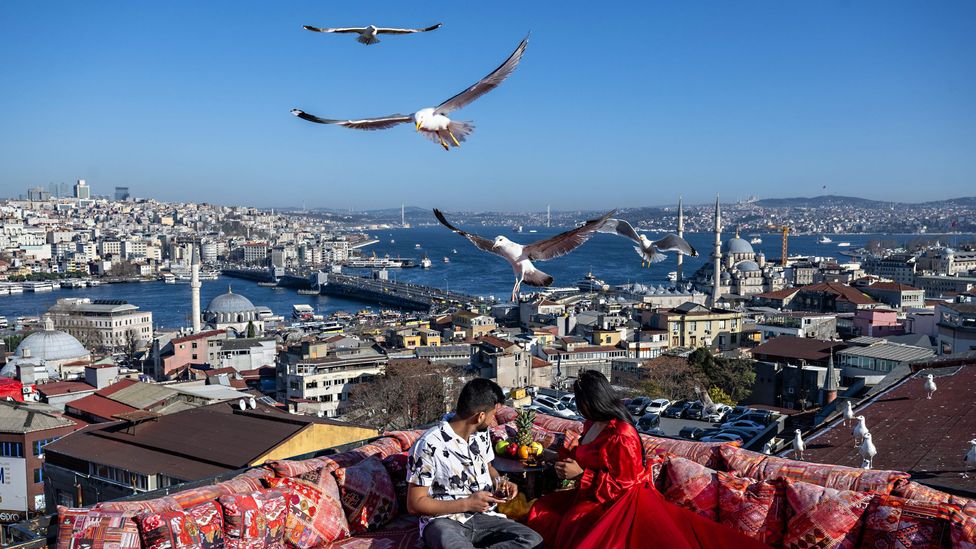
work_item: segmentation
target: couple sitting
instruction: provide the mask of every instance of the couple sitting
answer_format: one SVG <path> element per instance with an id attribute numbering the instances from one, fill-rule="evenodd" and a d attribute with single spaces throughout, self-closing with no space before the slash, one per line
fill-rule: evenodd
<path id="1" fill-rule="evenodd" d="M 559 478 L 578 480 L 578 489 L 554 492 L 537 500 L 525 526 L 494 512 L 495 506 L 517 495 L 516 485 L 499 477 L 492 464 L 494 453 L 488 429 L 505 397 L 500 387 L 488 379 L 473 379 L 462 388 L 453 417 L 428 430 L 411 449 L 408 464 L 408 511 L 421 516 L 421 535 L 428 548 L 537 548 L 736 547 L 763 547 L 761 543 L 664 500 L 650 481 L 644 463 L 642 443 L 631 418 L 605 377 L 599 371 L 581 371 L 573 387 L 579 412 L 586 420 L 579 445 L 554 464 Z"/>

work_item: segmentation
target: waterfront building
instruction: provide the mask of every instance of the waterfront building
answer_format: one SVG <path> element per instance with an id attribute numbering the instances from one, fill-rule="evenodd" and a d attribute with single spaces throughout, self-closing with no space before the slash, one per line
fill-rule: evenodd
<path id="1" fill-rule="evenodd" d="M 266 261 L 268 256 L 269 250 L 267 243 L 263 242 L 248 242 L 243 245 L 243 259 L 246 264 L 259 264 L 263 265 Z"/>
<path id="2" fill-rule="evenodd" d="M 153 332 L 152 312 L 139 310 L 139 307 L 122 300 L 93 300 L 89 298 L 61 298 L 47 312 L 53 320 L 55 328 L 69 333 L 90 348 L 121 349 L 134 345 L 141 347 L 152 338 Z"/>

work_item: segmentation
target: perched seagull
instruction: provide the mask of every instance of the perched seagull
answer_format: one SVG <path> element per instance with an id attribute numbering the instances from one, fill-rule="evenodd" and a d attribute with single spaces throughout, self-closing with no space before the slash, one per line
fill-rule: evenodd
<path id="1" fill-rule="evenodd" d="M 866 432 L 863 437 L 863 441 L 859 447 L 859 453 L 862 458 L 862 467 L 866 469 L 871 469 L 873 466 L 873 458 L 878 453 L 872 441 L 872 436 L 870 432 Z"/>
<path id="2" fill-rule="evenodd" d="M 862 442 L 865 434 L 869 433 L 865 420 L 865 416 L 857 416 L 856 418 L 858 422 L 854 428 L 852 432 L 854 439 L 854 447 L 860 446 Z"/>
<path id="3" fill-rule="evenodd" d="M 801 430 L 797 429 L 795 431 L 795 436 L 793 440 L 793 447 L 795 454 L 800 458 L 798 459 L 803 460 L 803 453 L 805 449 L 805 445 L 803 440 L 801 436 Z"/>
<path id="4" fill-rule="evenodd" d="M 371 25 L 364 27 L 338 28 L 322 28 L 304 25 L 303 28 L 310 31 L 325 33 L 352 33 L 359 34 L 357 41 L 365 45 L 371 45 L 381 42 L 376 36 L 379 34 L 408 34 L 426 32 L 435 30 L 441 27 L 441 22 L 429 27 L 417 29 L 388 28 Z"/>
<path id="5" fill-rule="evenodd" d="M 843 411 L 844 422 L 845 426 L 850 426 L 850 422 L 855 418 L 854 413 L 851 401 L 845 401 L 845 407 Z"/>
<path id="6" fill-rule="evenodd" d="M 973 469 L 976 469 L 976 439 L 970 441 L 971 446 L 964 458 L 964 463 Z"/>
<path id="7" fill-rule="evenodd" d="M 498 236 L 492 240 L 461 230 L 448 222 L 440 210 L 434 208 L 434 213 L 439 222 L 454 232 L 466 238 L 478 248 L 484 251 L 496 254 L 506 259 L 512 266 L 515 276 L 515 283 L 512 293 L 512 301 L 516 302 L 520 286 L 523 281 L 532 286 L 548 286 L 552 284 L 553 277 L 537 269 L 532 262 L 549 260 L 567 254 L 587 241 L 614 212 L 609 212 L 600 218 L 588 221 L 580 227 L 561 233 L 551 238 L 524 245 L 514 242 L 503 236 Z"/>
<path id="8" fill-rule="evenodd" d="M 766 455 L 772 455 L 774 447 L 774 444 L 772 439 L 771 439 L 765 443 L 762 450 L 762 453 Z"/>
<path id="9" fill-rule="evenodd" d="M 684 239 L 672 233 L 657 241 L 651 241 L 644 235 L 638 233 L 629 222 L 619 219 L 610 219 L 600 227 L 599 232 L 610 233 L 630 239 L 638 245 L 633 248 L 642 259 L 642 266 L 648 266 L 652 263 L 663 261 L 667 257 L 661 252 L 672 251 L 696 257 L 699 253 Z"/>
<path id="10" fill-rule="evenodd" d="M 937 387 L 934 381 L 932 374 L 927 374 L 925 383 L 924 388 L 927 393 L 927 399 L 931 399 L 933 394 L 937 389 Z"/>
<path id="11" fill-rule="evenodd" d="M 337 120 L 320 118 L 297 109 L 291 110 L 292 114 L 308 121 L 323 124 L 333 124 L 360 130 L 380 130 L 413 121 L 418 131 L 447 150 L 452 146 L 458 147 L 474 131 L 472 122 L 462 122 L 451 120 L 446 115 L 469 104 L 497 87 L 514 71 L 523 55 L 528 41 L 527 36 L 503 64 L 488 75 L 470 87 L 434 108 L 422 108 L 412 115 L 396 114 L 377 118 L 353 120 Z M 438 66 L 428 70 L 439 70 Z"/>

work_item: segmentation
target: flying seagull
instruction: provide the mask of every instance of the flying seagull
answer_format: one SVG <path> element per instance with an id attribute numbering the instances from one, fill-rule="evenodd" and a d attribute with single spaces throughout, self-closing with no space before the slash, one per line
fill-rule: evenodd
<path id="1" fill-rule="evenodd" d="M 524 245 L 514 242 L 503 236 L 498 236 L 492 240 L 461 230 L 448 222 L 441 211 L 435 208 L 434 213 L 439 222 L 454 232 L 466 238 L 479 249 L 501 256 L 511 264 L 515 275 L 515 283 L 512 293 L 512 301 L 516 302 L 520 286 L 523 281 L 532 286 L 551 286 L 553 277 L 535 267 L 532 261 L 543 261 L 553 259 L 569 253 L 587 241 L 614 212 L 610 212 L 598 219 L 588 221 L 581 226 L 547 239 Z"/>
<path id="2" fill-rule="evenodd" d="M 637 245 L 634 249 L 642 259 L 642 266 L 648 266 L 652 263 L 663 261 L 667 257 L 661 252 L 670 251 L 675 251 L 686 255 L 697 256 L 698 252 L 684 239 L 674 234 L 669 234 L 657 241 L 651 241 L 644 235 L 638 233 L 629 222 L 619 219 L 610 219 L 599 228 L 599 232 L 610 233 L 630 239 Z"/>
<path id="3" fill-rule="evenodd" d="M 323 124 L 333 124 L 360 130 L 378 130 L 390 128 L 403 123 L 414 122 L 417 131 L 447 150 L 452 146 L 458 147 L 474 129 L 472 122 L 461 122 L 452 120 L 446 115 L 469 104 L 497 87 L 514 71 L 523 55 L 528 41 L 527 36 L 503 64 L 488 75 L 465 90 L 435 107 L 422 108 L 412 115 L 397 114 L 376 118 L 348 120 L 324 119 L 294 108 L 291 113 L 307 121 Z"/>
<path id="4" fill-rule="evenodd" d="M 364 27 L 336 28 L 322 28 L 306 25 L 302 28 L 311 31 L 325 33 L 352 33 L 359 34 L 357 41 L 365 45 L 371 45 L 381 42 L 376 36 L 379 34 L 408 34 L 432 31 L 442 27 L 441 22 L 429 27 L 418 29 L 409 29 L 378 27 L 371 25 Z"/>

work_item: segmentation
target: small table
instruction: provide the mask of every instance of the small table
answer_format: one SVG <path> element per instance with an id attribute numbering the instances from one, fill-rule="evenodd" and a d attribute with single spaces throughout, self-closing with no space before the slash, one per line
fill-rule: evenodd
<path id="1" fill-rule="evenodd" d="M 538 465 L 525 465 L 520 461 L 496 455 L 495 459 L 492 464 L 496 471 L 502 474 L 509 475 L 520 475 L 525 482 L 525 486 L 526 498 L 531 499 L 538 497 L 536 490 L 536 480 L 537 476 L 546 471 L 549 466 L 543 462 Z"/>

